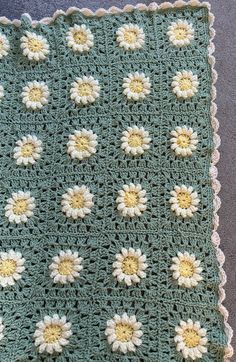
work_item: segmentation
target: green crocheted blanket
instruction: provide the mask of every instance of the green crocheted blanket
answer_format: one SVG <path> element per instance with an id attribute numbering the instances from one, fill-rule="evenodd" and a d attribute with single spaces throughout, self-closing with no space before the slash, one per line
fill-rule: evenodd
<path id="1" fill-rule="evenodd" d="M 218 247 L 219 237 L 216 231 L 218 225 L 219 187 L 215 165 L 219 157 L 215 97 L 216 74 L 214 70 L 212 15 L 207 4 L 192 0 L 187 5 L 183 2 L 130 6 L 123 9 L 98 10 L 95 14 L 86 9 L 70 9 L 38 22 L 25 15 L 19 20 L 0 19 L 0 238 L 0 362 L 42 361 L 175 362 L 198 360 L 213 362 L 228 361 L 232 354 L 230 343 L 232 332 L 227 323 L 227 313 L 223 306 L 225 274 L 222 269 L 223 255 Z"/>

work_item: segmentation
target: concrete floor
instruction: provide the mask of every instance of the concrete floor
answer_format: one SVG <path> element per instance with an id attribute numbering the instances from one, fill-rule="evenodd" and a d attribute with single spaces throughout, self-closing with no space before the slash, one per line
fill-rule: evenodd
<path id="1" fill-rule="evenodd" d="M 228 310 L 230 315 L 229 320 L 230 325 L 236 330 L 236 221 L 236 132 L 236 122 L 235 118 L 236 110 L 236 78 L 235 63 L 236 53 L 235 49 L 236 29 L 236 4 L 235 0 L 209 0 L 216 18 L 214 26 L 216 30 L 215 45 L 216 69 L 218 72 L 218 79 L 217 86 L 218 94 L 217 98 L 218 112 L 217 116 L 220 123 L 220 133 L 222 144 L 220 148 L 221 158 L 218 165 L 219 177 L 222 187 L 220 194 L 222 205 L 219 212 L 220 220 L 220 226 L 218 230 L 221 237 L 221 247 L 226 257 L 224 268 L 227 274 L 228 279 L 226 287 L 226 300 L 224 304 Z M 11 18 L 19 18 L 22 13 L 28 12 L 33 19 L 39 19 L 53 14 L 56 9 L 66 9 L 71 6 L 84 7 L 88 7 L 94 10 L 100 7 L 108 8 L 113 5 L 121 7 L 128 3 L 135 4 L 141 2 L 149 4 L 151 0 L 49 0 L 0 0 L 0 16 L 5 16 Z M 233 338 L 233 344 L 236 352 L 236 338 Z M 236 361 L 235 355 L 231 361 Z M 169 2 L 174 2 L 174 0 L 169 0 Z"/>

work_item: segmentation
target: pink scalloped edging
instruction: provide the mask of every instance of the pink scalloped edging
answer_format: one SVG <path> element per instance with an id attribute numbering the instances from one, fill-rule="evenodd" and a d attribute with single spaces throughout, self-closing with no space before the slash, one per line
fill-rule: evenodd
<path id="1" fill-rule="evenodd" d="M 215 59 L 213 55 L 215 48 L 213 41 L 215 35 L 215 31 L 213 28 L 214 16 L 211 12 L 211 5 L 207 2 L 201 2 L 198 0 L 192 0 L 186 1 L 182 0 L 178 0 L 173 3 L 165 2 L 158 5 L 158 4 L 154 2 L 148 5 L 143 4 L 131 5 L 127 5 L 122 9 L 112 6 L 108 10 L 101 8 L 94 12 L 89 9 L 85 8 L 80 9 L 75 7 L 70 7 L 67 11 L 57 10 L 52 17 L 44 18 L 38 21 L 36 20 L 32 20 L 29 14 L 25 14 L 31 22 L 33 27 L 40 23 L 46 24 L 48 25 L 54 22 L 57 17 L 61 15 L 67 16 L 72 14 L 78 12 L 86 16 L 95 16 L 100 17 L 107 14 L 130 12 L 136 9 L 143 11 L 153 11 L 174 8 L 179 8 L 184 6 L 201 7 L 207 7 L 209 12 L 210 42 L 208 48 L 208 60 L 212 70 L 211 109 L 211 122 L 213 130 L 214 150 L 212 154 L 212 158 L 210 170 L 210 174 L 212 181 L 212 186 L 214 193 L 214 198 L 213 202 L 214 206 L 213 219 L 213 230 L 211 239 L 216 249 L 216 253 L 219 264 L 220 281 L 219 288 L 219 309 L 224 318 L 225 330 L 228 340 L 228 344 L 225 350 L 224 362 L 229 362 L 233 354 L 233 349 L 231 342 L 233 335 L 233 331 L 228 322 L 228 311 L 222 304 L 225 298 L 224 286 L 227 280 L 223 267 L 225 259 L 224 253 L 220 250 L 220 237 L 217 231 L 219 223 L 218 211 L 221 205 L 220 199 L 218 195 L 221 187 L 220 183 L 217 179 L 218 172 L 216 165 L 219 160 L 220 156 L 218 149 L 220 145 L 220 137 L 217 133 L 219 127 L 219 123 L 216 117 L 217 107 L 216 103 L 214 102 L 216 98 L 216 89 L 215 84 L 217 80 L 217 73 L 214 67 L 215 63 Z M 12 24 L 16 26 L 21 26 L 21 21 L 17 19 L 11 20 L 5 17 L 0 17 L 0 23 L 5 24 Z"/>

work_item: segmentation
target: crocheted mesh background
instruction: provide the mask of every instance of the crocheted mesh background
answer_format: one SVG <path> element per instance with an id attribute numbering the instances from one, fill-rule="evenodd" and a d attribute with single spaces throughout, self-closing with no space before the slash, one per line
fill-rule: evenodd
<path id="1" fill-rule="evenodd" d="M 35 23 L 25 16 L 13 24 L 7 21 L 0 23 L 0 34 L 4 34 L 10 46 L 0 61 L 1 131 L 0 228 L 1 232 L 0 277 L 1 292 L 0 361 L 143 361 L 147 362 L 191 360 L 200 357 L 202 361 L 228 361 L 232 353 L 230 342 L 232 332 L 227 323 L 227 313 L 221 304 L 223 297 L 224 273 L 222 269 L 223 257 L 218 247 L 219 239 L 217 232 L 219 200 L 217 196 L 219 189 L 215 165 L 218 160 L 218 122 L 215 117 L 216 107 L 214 103 L 216 74 L 214 70 L 212 16 L 207 5 L 194 0 L 193 6 L 172 7 L 155 5 L 95 16 L 87 12 L 70 11 L 66 14 L 58 14 L 50 21 Z M 121 283 L 113 273 L 117 254 L 131 247 L 145 255 L 148 268 L 138 282 L 127 285 L 125 278 Z M 146 193 L 145 209 L 133 217 L 124 216 L 117 205 L 118 191 L 130 183 L 139 184 Z M 82 259 L 83 269 L 71 280 L 64 284 L 52 277 L 52 258 L 69 249 Z M 109 341 L 107 321 L 125 313 L 130 317 L 135 315 L 143 334 L 124 347 L 128 337 L 124 341 L 114 327 L 114 334 L 118 347 Z M 85 217 L 68 217 L 72 202 L 65 209 L 61 204 L 68 188 L 85 185 L 93 195 L 93 203 Z M 194 286 L 187 287 L 170 269 L 178 252 L 193 254 L 202 268 L 198 273 L 201 277 Z M 177 216 L 170 202 L 171 192 L 181 185 L 191 186 L 197 193 L 197 206 L 190 217 Z M 97 137 L 96 152 L 81 160 L 68 151 L 69 136 L 82 129 L 92 130 Z M 148 131 L 150 140 L 149 147 L 140 155 L 133 155 L 121 148 L 123 131 L 135 125 Z M 170 132 L 185 125 L 197 133 L 198 144 L 187 158 L 171 149 Z M 92 103 L 81 105 L 70 91 L 74 80 L 85 75 L 90 76 L 99 81 L 100 91 Z M 20 44 L 27 31 L 40 35 L 47 40 L 49 50 L 44 60 L 29 60 Z M 125 49 L 117 40 L 116 29 L 130 23 L 138 25 L 145 35 L 145 41 L 140 48 L 133 50 Z M 150 85 L 150 92 L 142 99 L 129 99 L 123 92 L 124 78 L 136 72 L 144 73 Z M 93 45 L 87 52 L 74 51 L 68 44 L 68 31 L 76 24 L 85 24 L 94 36 Z M 178 97 L 174 92 L 173 77 L 184 70 L 192 71 L 197 78 L 196 92 L 189 98 Z M 59 340 L 53 351 L 47 348 L 47 341 L 55 337 L 45 335 L 45 325 L 53 326 L 52 321 L 47 324 L 44 317 L 56 315 L 55 320 L 66 316 L 68 332 L 63 341 Z M 184 20 L 194 28 L 194 38 L 185 46 L 176 46 L 167 35 L 170 25 L 179 19 Z M 50 92 L 41 108 L 33 109 L 29 103 L 34 97 L 29 95 L 26 103 L 22 89 L 31 81 L 43 82 Z M 202 335 L 182 338 L 182 348 L 178 341 L 176 327 L 189 320 L 200 322 Z M 31 150 L 20 149 L 26 135 L 35 135 L 39 155 L 24 164 L 17 152 L 26 157 Z M 23 191 L 25 200 L 30 191 L 32 209 L 24 221 L 18 219 L 25 204 L 16 207 L 18 191 Z M 34 332 L 41 329 L 41 339 L 38 343 Z M 13 267 L 21 261 L 25 269 Z M 38 325 L 39 320 L 45 322 L 44 327 Z M 206 332 L 207 342 L 202 336 Z M 11 264 L 6 265 L 6 258 Z"/>

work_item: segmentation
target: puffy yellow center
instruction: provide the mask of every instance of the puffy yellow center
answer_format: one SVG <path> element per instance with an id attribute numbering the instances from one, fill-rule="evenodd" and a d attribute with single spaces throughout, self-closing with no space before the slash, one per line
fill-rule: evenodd
<path id="1" fill-rule="evenodd" d="M 43 45 L 41 41 L 37 39 L 32 38 L 28 40 L 28 47 L 30 51 L 34 52 L 38 52 L 42 50 L 43 49 Z"/>
<path id="2" fill-rule="evenodd" d="M 33 144 L 29 142 L 29 143 L 24 144 L 21 149 L 21 154 L 23 157 L 27 157 L 31 156 L 34 150 L 34 146 Z"/>
<path id="3" fill-rule="evenodd" d="M 182 134 L 178 136 L 177 141 L 178 146 L 180 146 L 182 148 L 187 148 L 190 144 L 190 139 L 189 135 L 185 134 Z"/>
<path id="4" fill-rule="evenodd" d="M 61 261 L 58 266 L 58 270 L 59 274 L 64 275 L 69 275 L 73 272 L 74 268 L 74 264 L 72 260 L 68 259 L 65 259 Z"/>
<path id="5" fill-rule="evenodd" d="M 194 273 L 194 266 L 192 262 L 187 260 L 183 260 L 180 262 L 179 269 L 180 275 L 183 277 L 192 277 Z"/>
<path id="6" fill-rule="evenodd" d="M 136 42 L 137 40 L 137 35 L 136 31 L 132 30 L 128 30 L 126 31 L 125 31 L 124 35 L 124 39 L 127 43 L 131 44 Z"/>
<path id="7" fill-rule="evenodd" d="M 16 200 L 14 204 L 13 209 L 14 214 L 19 215 L 23 214 L 27 211 L 28 207 L 28 204 L 26 199 L 18 199 L 20 200 Z"/>
<path id="8" fill-rule="evenodd" d="M 198 346 L 201 338 L 197 332 L 194 329 L 190 328 L 188 329 L 186 329 L 183 334 L 183 338 L 185 343 L 188 348 L 194 348 Z"/>
<path id="9" fill-rule="evenodd" d="M 35 102 L 40 101 L 43 96 L 43 93 L 41 89 L 37 88 L 32 88 L 29 92 L 29 97 L 30 101 L 31 101 Z"/>
<path id="10" fill-rule="evenodd" d="M 182 208 L 189 208 L 191 206 L 192 200 L 191 195 L 186 191 L 182 191 L 180 192 L 179 192 L 177 197 L 178 203 L 181 209 Z"/>
<path id="11" fill-rule="evenodd" d="M 92 86 L 88 83 L 81 83 L 83 84 L 79 84 L 78 87 L 78 92 L 80 96 L 89 96 L 91 95 L 93 90 Z"/>
<path id="12" fill-rule="evenodd" d="M 13 275 L 16 270 L 17 264 L 15 260 L 11 259 L 7 259 L 5 260 L 0 260 L 0 276 L 4 277 L 8 277 L 12 275 Z"/>
<path id="13" fill-rule="evenodd" d="M 132 134 L 129 136 L 128 143 L 130 147 L 137 147 L 142 146 L 143 141 L 142 136 L 141 136 L 138 134 L 134 134 L 136 133 Z"/>
<path id="14" fill-rule="evenodd" d="M 78 136 L 76 139 L 75 144 L 75 148 L 79 151 L 84 151 L 88 150 L 89 146 L 89 139 L 86 137 L 82 136 Z"/>
<path id="15" fill-rule="evenodd" d="M 71 197 L 70 206 L 74 209 L 79 209 L 83 207 L 85 202 L 84 197 L 81 193 L 78 193 L 76 194 Z"/>
<path id="16" fill-rule="evenodd" d="M 124 200 L 126 207 L 134 207 L 138 205 L 139 200 L 138 193 L 134 191 L 128 191 L 125 193 Z"/>
<path id="17" fill-rule="evenodd" d="M 115 332 L 117 340 L 121 342 L 129 342 L 132 338 L 134 330 L 133 327 L 128 324 L 118 323 L 115 328 Z"/>
<path id="18" fill-rule="evenodd" d="M 73 34 L 73 37 L 76 44 L 81 44 L 81 45 L 85 44 L 87 40 L 87 36 L 86 33 L 80 30 L 75 30 Z"/>
<path id="19" fill-rule="evenodd" d="M 122 270 L 125 274 L 130 275 L 136 274 L 138 270 L 139 266 L 138 258 L 133 256 L 128 256 L 123 260 L 122 265 Z"/>
<path id="20" fill-rule="evenodd" d="M 192 84 L 191 80 L 187 77 L 182 77 L 179 82 L 180 88 L 183 91 L 188 90 L 192 88 Z"/>
<path id="21" fill-rule="evenodd" d="M 184 40 L 186 38 L 187 34 L 187 29 L 184 27 L 179 25 L 179 26 L 176 27 L 174 31 L 175 36 L 177 40 Z"/>
<path id="22" fill-rule="evenodd" d="M 143 82 L 140 80 L 134 79 L 136 80 L 132 80 L 130 83 L 130 90 L 135 93 L 139 93 L 143 92 L 144 88 Z"/>
<path id="23" fill-rule="evenodd" d="M 61 326 L 57 325 L 48 325 L 44 330 L 44 334 L 43 332 L 45 342 L 48 343 L 48 344 L 57 342 L 61 337 L 62 333 L 62 329 Z"/>

